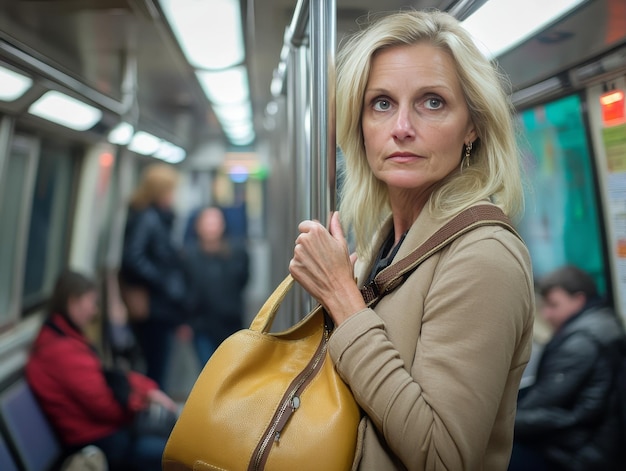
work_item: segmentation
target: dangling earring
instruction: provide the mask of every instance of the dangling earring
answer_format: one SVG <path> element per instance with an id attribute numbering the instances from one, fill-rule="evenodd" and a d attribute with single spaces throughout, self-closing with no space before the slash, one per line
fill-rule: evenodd
<path id="1" fill-rule="evenodd" d="M 471 151 L 473 146 L 473 142 L 471 142 L 465 145 L 465 152 L 462 161 L 461 166 L 462 170 L 464 168 L 469 168 L 470 164 Z"/>

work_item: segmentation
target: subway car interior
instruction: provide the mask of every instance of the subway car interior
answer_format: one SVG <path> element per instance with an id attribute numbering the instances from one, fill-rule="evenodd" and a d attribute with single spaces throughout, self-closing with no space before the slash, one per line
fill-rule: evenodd
<path id="1" fill-rule="evenodd" d="M 517 226 L 529 249 L 536 278 L 568 262 L 589 271 L 620 316 L 626 320 L 626 2 L 622 0 L 533 1 L 497 0 L 49 0 L 0 0 L 0 394 L 21 378 L 30 348 L 44 318 L 56 277 L 67 266 L 96 279 L 100 295 L 100 321 L 89 334 L 106 359 L 112 357 L 116 341 L 124 344 L 127 321 L 117 282 L 129 199 L 143 170 L 155 162 L 167 162 L 181 174 L 174 201 L 176 217 L 171 238 L 182 248 L 190 220 L 197 209 L 214 203 L 224 209 L 230 235 L 244 241 L 250 255 L 250 276 L 245 293 L 246 319 L 250 321 L 269 294 L 287 274 L 299 221 L 311 218 L 325 221 L 340 192 L 335 169 L 342 164 L 335 142 L 334 59 L 344 37 L 373 16 L 404 9 L 436 9 L 449 12 L 461 21 L 507 77 L 525 168 L 526 209 Z M 200 366 L 180 339 L 170 361 L 166 392 L 183 402 L 200 370 Z M 313 303 L 298 289 L 287 299 L 288 311 L 304 313 Z M 291 325 L 298 317 L 292 313 L 276 320 L 276 329 Z M 526 26 L 527 16 L 542 22 Z"/>

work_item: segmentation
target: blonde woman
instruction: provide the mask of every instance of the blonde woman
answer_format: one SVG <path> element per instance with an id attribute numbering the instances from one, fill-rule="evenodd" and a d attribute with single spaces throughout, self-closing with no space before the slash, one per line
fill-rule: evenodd
<path id="1" fill-rule="evenodd" d="M 511 451 L 519 379 L 530 356 L 534 303 L 531 263 L 525 245 L 514 234 L 498 226 L 484 226 L 467 233 L 425 261 L 405 282 L 372 309 L 367 308 L 358 289 L 385 267 L 410 253 L 461 210 L 479 204 L 494 204 L 513 217 L 523 206 L 519 164 L 509 105 L 496 71 L 453 16 L 439 12 L 402 12 L 381 17 L 342 46 L 338 58 L 337 106 L 338 142 L 346 158 L 345 188 L 342 195 L 341 222 L 355 233 L 358 261 L 354 269 L 337 212 L 332 216 L 329 230 L 315 221 L 302 221 L 289 271 L 328 311 L 337 326 L 329 343 L 330 356 L 365 413 L 360 425 L 354 470 L 506 470 Z"/>
<path id="2" fill-rule="evenodd" d="M 174 329 L 183 322 L 183 311 L 185 291 L 184 275 L 179 254 L 171 239 L 171 231 L 175 216 L 172 208 L 179 177 L 178 173 L 172 166 L 165 164 L 154 164 L 147 167 L 142 174 L 140 182 L 131 199 L 125 233 L 120 277 L 124 287 L 141 288 L 147 296 L 140 313 L 130 312 L 134 331 L 146 362 L 146 374 L 162 387 Z"/>

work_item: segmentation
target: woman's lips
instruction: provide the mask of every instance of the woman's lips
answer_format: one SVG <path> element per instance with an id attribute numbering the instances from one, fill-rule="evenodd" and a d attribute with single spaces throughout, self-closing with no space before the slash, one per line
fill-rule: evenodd
<path id="1" fill-rule="evenodd" d="M 408 152 L 396 152 L 388 156 L 388 159 L 399 163 L 406 162 L 414 161 L 414 160 L 422 158 L 421 156 Z"/>

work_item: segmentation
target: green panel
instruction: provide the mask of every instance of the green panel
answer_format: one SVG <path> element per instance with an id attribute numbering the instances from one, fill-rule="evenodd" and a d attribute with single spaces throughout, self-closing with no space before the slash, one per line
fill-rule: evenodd
<path id="1" fill-rule="evenodd" d="M 606 292 L 606 276 L 598 210 L 600 204 L 596 197 L 596 191 L 580 99 L 575 95 L 522 112 L 519 117 L 522 130 L 521 145 L 524 153 L 527 177 L 526 202 L 526 213 L 520 224 L 520 231 L 528 245 L 533 261 L 535 276 L 540 277 L 546 273 L 565 264 L 574 264 L 587 271 L 594 276 L 601 291 Z"/>

